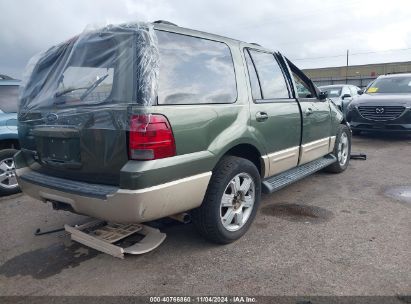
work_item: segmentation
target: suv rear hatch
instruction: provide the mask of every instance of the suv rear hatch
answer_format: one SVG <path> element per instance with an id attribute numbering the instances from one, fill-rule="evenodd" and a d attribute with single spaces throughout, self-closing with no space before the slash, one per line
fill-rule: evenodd
<path id="1" fill-rule="evenodd" d="M 149 23 L 120 26 L 109 26 L 99 30 L 86 32 L 43 53 L 27 67 L 31 71 L 22 89 L 18 119 L 19 138 L 26 157 L 31 157 L 36 165 L 31 165 L 32 169 L 49 175 L 94 183 L 118 185 L 120 170 L 128 160 L 128 132 L 130 124 L 130 118 L 134 112 L 144 111 L 145 106 L 152 104 L 156 94 L 158 70 L 158 53 L 154 31 Z"/>

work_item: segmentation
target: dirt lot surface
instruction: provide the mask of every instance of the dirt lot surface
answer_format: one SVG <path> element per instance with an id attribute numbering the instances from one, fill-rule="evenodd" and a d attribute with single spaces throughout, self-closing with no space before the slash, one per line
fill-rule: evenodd
<path id="1" fill-rule="evenodd" d="M 73 224 L 85 222 L 86 218 L 61 211 L 54 211 L 48 206 L 23 195 L 0 198 L 0 295 L 245 295 L 411 295 L 411 136 L 380 136 L 370 134 L 354 137 L 353 151 L 367 153 L 367 161 L 352 160 L 347 171 L 341 174 L 318 173 L 276 193 L 263 196 L 261 208 L 251 229 L 243 238 L 233 244 L 222 246 L 211 244 L 199 237 L 191 224 L 168 223 L 161 230 L 168 234 L 165 242 L 153 252 L 139 256 L 128 256 L 123 261 L 72 242 L 63 232 L 34 237 L 33 233 L 36 229 L 60 228 L 66 223 Z"/>

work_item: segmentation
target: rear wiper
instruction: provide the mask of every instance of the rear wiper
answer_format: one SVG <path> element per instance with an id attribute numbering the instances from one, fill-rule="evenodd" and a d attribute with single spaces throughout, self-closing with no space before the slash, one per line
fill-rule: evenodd
<path id="1" fill-rule="evenodd" d="M 55 93 L 54 97 L 56 98 L 71 92 L 79 90 L 87 90 L 80 96 L 80 100 L 84 100 L 84 98 L 88 96 L 97 86 L 109 76 L 109 74 L 107 74 L 98 79 L 93 83 L 90 86 L 86 87 L 69 88 L 65 90 L 61 91 Z M 55 102 L 55 104 L 62 103 L 66 103 L 64 102 Z"/>
<path id="2" fill-rule="evenodd" d="M 103 76 L 95 81 L 92 85 L 88 87 L 84 93 L 80 96 L 80 100 L 84 100 L 95 88 L 109 76 L 109 74 L 108 73 Z"/>
<path id="3" fill-rule="evenodd" d="M 76 88 L 69 88 L 65 90 L 61 91 L 55 93 L 54 97 L 59 97 L 66 94 L 74 91 L 83 89 L 87 89 L 87 87 L 80 87 Z"/>

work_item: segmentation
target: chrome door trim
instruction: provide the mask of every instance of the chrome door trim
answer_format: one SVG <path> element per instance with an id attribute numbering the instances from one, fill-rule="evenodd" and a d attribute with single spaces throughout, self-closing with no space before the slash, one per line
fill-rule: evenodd
<path id="1" fill-rule="evenodd" d="M 282 150 L 262 156 L 262 158 L 264 165 L 264 173 L 263 177 L 266 178 L 283 172 L 287 170 L 306 163 L 319 158 L 327 154 L 333 152 L 336 140 L 336 136 L 331 136 L 307 143 L 301 146 L 301 148 L 298 146 Z M 300 162 L 297 160 L 300 159 Z"/>
<path id="2" fill-rule="evenodd" d="M 301 165 L 307 163 L 311 161 L 319 158 L 329 153 L 330 139 L 330 137 L 326 137 L 321 139 L 304 144 L 301 147 L 300 153 L 301 153 L 299 165 Z"/>
<path id="3" fill-rule="evenodd" d="M 283 172 L 291 168 L 296 167 L 298 163 L 299 153 L 299 146 L 289 148 L 272 153 L 262 157 L 266 169 L 264 175 L 264 177 L 272 176 L 279 173 Z"/>

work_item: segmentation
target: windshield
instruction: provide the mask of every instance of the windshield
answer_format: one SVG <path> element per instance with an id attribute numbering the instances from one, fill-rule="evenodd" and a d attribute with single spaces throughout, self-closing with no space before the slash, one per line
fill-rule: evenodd
<path id="1" fill-rule="evenodd" d="M 0 85 L 0 110 L 6 113 L 16 113 L 17 111 L 18 95 L 18 88 L 20 88 L 16 85 Z"/>
<path id="2" fill-rule="evenodd" d="M 341 93 L 342 87 L 320 87 L 320 90 L 324 92 L 325 91 L 329 92 L 328 93 L 328 97 L 331 98 L 340 97 Z"/>
<path id="3" fill-rule="evenodd" d="M 395 77 L 385 77 L 377 79 L 368 87 L 366 93 L 411 93 L 411 76 L 397 76 Z"/>

